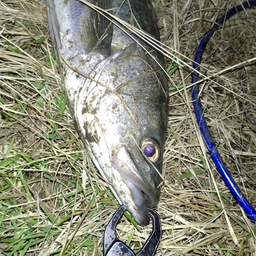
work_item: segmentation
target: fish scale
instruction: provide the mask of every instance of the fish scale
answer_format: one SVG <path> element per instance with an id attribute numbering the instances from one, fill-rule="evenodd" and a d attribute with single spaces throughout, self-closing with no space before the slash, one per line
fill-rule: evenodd
<path id="1" fill-rule="evenodd" d="M 51 35 L 58 55 L 62 77 L 62 81 L 69 99 L 69 108 L 76 124 L 76 128 L 96 167 L 107 182 L 119 202 L 123 204 L 139 225 L 148 225 L 150 218 L 148 207 L 157 207 L 160 195 L 160 189 L 163 153 L 167 123 L 168 102 L 167 93 L 167 80 L 161 66 L 165 66 L 163 56 L 126 29 L 126 33 L 85 4 L 77 0 L 47 0 L 48 16 Z M 106 10 L 158 39 L 159 33 L 151 0 L 101 0 L 96 2 L 99 7 Z M 96 5 L 95 1 L 88 2 Z M 150 156 L 147 152 L 150 147 Z"/>

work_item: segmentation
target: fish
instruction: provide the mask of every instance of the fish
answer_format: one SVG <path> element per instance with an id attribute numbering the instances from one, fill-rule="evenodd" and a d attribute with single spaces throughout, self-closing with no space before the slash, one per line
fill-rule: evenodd
<path id="1" fill-rule="evenodd" d="M 167 128 L 168 102 L 167 78 L 163 68 L 165 64 L 163 56 L 135 33 L 114 21 L 109 14 L 126 22 L 158 40 L 160 39 L 155 12 L 150 0 L 107 0 L 89 1 L 69 0 L 47 0 L 48 21 L 51 37 L 58 56 L 62 81 L 65 88 L 69 103 L 69 110 L 73 118 L 78 132 L 93 162 L 101 175 L 106 181 L 119 203 L 124 205 L 128 211 L 139 225 L 144 226 L 148 225 L 150 221 L 150 216 L 148 208 L 156 208 L 160 198 L 160 188 L 163 180 L 162 175 L 163 155 Z M 89 6 L 93 4 L 105 11 L 105 16 L 99 13 Z"/>

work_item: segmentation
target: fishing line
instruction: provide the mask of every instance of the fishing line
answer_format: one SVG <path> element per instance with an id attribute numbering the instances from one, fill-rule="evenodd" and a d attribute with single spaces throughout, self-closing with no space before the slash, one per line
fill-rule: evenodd
<path id="1" fill-rule="evenodd" d="M 213 140 L 210 134 L 203 112 L 201 101 L 199 96 L 200 92 L 198 80 L 199 80 L 199 72 L 203 54 L 208 42 L 215 32 L 217 30 L 223 26 L 224 22 L 236 14 L 246 9 L 256 6 L 256 0 L 252 0 L 243 3 L 231 9 L 224 15 L 218 19 L 216 21 L 214 25 L 202 38 L 197 49 L 193 64 L 193 70 L 191 81 L 193 86 L 192 91 L 192 97 L 194 108 L 194 110 L 201 133 L 204 139 L 207 146 L 212 159 L 214 162 L 217 169 L 228 188 L 235 199 L 239 204 L 246 214 L 251 221 L 256 222 L 256 211 L 243 194 L 234 180 L 226 167 L 222 161 L 219 153 L 218 153 L 216 145 Z"/>

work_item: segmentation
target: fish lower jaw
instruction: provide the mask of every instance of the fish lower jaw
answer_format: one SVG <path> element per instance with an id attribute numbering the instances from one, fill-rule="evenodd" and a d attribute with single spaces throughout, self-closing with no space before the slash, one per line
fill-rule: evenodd
<path id="1" fill-rule="evenodd" d="M 102 164 L 99 163 L 97 159 L 93 153 L 91 148 L 88 142 L 85 144 L 87 148 L 93 162 L 103 178 L 107 183 L 118 202 L 126 207 L 127 210 L 130 214 L 140 226 L 147 226 L 150 221 L 150 216 L 149 212 L 148 207 L 154 207 L 155 205 L 154 193 L 151 192 L 149 196 L 144 192 L 140 186 L 145 187 L 145 184 L 139 179 L 142 182 L 136 182 L 125 177 L 121 174 L 114 168 L 109 167 L 109 172 L 108 174 L 103 171 Z"/>
<path id="2" fill-rule="evenodd" d="M 130 182 L 128 181 L 126 181 L 126 183 L 129 189 L 132 196 L 133 201 L 132 204 L 130 204 L 126 206 L 128 211 L 134 218 L 139 225 L 144 226 L 148 225 L 150 221 L 150 216 L 148 208 L 147 201 L 145 197 L 146 196 L 141 189 L 136 186 Z"/>
<path id="3" fill-rule="evenodd" d="M 150 216 L 147 203 L 148 200 L 145 199 L 145 195 L 142 190 L 137 187 L 129 181 L 126 181 L 121 183 L 123 188 L 126 187 L 125 191 L 122 193 L 120 193 L 120 187 L 118 190 L 114 184 L 110 185 L 109 183 L 109 186 L 111 190 L 115 197 L 121 205 L 124 205 L 130 215 L 134 218 L 138 225 L 142 226 L 146 226 L 149 224 L 150 220 Z"/>
<path id="4" fill-rule="evenodd" d="M 109 184 L 109 186 L 112 192 L 117 200 L 120 204 L 120 205 L 124 205 L 130 215 L 134 218 L 138 225 L 142 226 L 146 226 L 149 224 L 150 220 L 150 216 L 148 208 L 147 201 L 145 198 L 145 196 L 142 191 L 133 184 L 128 181 L 127 181 L 123 184 L 123 188 L 127 186 L 129 191 L 125 191 L 128 193 L 120 193 L 118 192 L 119 190 L 114 189 L 114 186 Z"/>

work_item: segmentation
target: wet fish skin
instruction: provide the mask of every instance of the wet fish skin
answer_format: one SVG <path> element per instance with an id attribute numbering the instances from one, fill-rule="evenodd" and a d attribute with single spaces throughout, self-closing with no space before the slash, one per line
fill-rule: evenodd
<path id="1" fill-rule="evenodd" d="M 49 25 L 52 37 L 58 52 L 63 74 L 63 82 L 69 99 L 70 109 L 80 135 L 91 156 L 92 160 L 103 177 L 108 181 L 113 192 L 120 202 L 125 205 L 127 209 L 140 225 L 148 225 L 150 217 L 147 207 L 156 207 L 159 200 L 163 153 L 167 123 L 168 103 L 165 74 L 154 60 L 152 56 L 162 65 L 164 65 L 163 57 L 143 42 L 136 38 L 149 52 L 151 56 L 129 36 L 84 4 L 76 0 L 47 0 Z M 142 29 L 159 40 L 159 34 L 151 0 L 98 0 L 98 5 L 103 8 L 112 10 L 112 13 L 135 26 Z M 141 145 L 152 144 L 158 154 L 148 158 L 142 151 Z M 95 4 L 95 1 L 88 1 Z"/>

